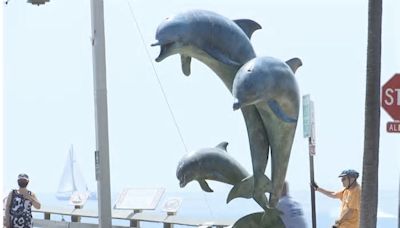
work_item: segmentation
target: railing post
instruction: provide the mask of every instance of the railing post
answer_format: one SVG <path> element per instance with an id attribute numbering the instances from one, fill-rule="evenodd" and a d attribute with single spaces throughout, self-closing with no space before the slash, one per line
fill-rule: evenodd
<path id="1" fill-rule="evenodd" d="M 51 213 L 49 213 L 45 212 L 44 215 L 44 219 L 46 220 L 50 220 L 50 217 Z"/>
<path id="2" fill-rule="evenodd" d="M 175 226 L 173 225 L 175 224 L 171 223 L 164 222 L 163 224 L 163 228 L 172 228 Z M 167 212 L 167 216 L 172 216 L 176 215 L 176 212 Z"/>
<path id="3" fill-rule="evenodd" d="M 81 217 L 76 215 L 72 215 L 71 218 L 71 222 L 80 222 L 81 221 Z M 76 209 L 80 209 L 83 207 L 79 205 L 75 205 L 74 208 Z"/>
<path id="4" fill-rule="evenodd" d="M 140 221 L 133 219 L 131 220 L 130 221 L 130 227 L 140 228 Z M 134 210 L 134 214 L 142 212 L 142 210 Z"/>

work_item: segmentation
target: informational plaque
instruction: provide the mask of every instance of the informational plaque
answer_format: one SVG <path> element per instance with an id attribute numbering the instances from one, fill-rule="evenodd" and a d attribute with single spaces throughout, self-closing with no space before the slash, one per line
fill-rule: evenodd
<path id="1" fill-rule="evenodd" d="M 165 202 L 162 208 L 162 211 L 169 213 L 176 213 L 180 207 L 182 202 L 182 198 L 178 197 L 169 197 Z"/>
<path id="2" fill-rule="evenodd" d="M 70 205 L 74 205 L 76 207 L 83 207 L 83 206 L 86 202 L 89 196 L 89 193 L 87 192 L 76 192 L 78 191 L 74 192 L 73 193 L 70 197 L 69 201 Z"/>
<path id="3" fill-rule="evenodd" d="M 121 193 L 118 198 L 115 204 L 114 209 L 121 209 L 142 210 L 154 210 L 157 206 L 166 188 L 125 188 Z"/>

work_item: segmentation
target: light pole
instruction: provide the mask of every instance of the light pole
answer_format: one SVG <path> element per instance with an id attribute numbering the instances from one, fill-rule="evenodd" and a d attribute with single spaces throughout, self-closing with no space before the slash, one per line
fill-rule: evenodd
<path id="1" fill-rule="evenodd" d="M 38 5 L 38 6 L 47 3 L 45 2 L 49 2 L 49 0 L 29 0 L 26 2 L 30 3 L 34 5 Z"/>
<path id="2" fill-rule="evenodd" d="M 104 13 L 103 0 L 91 0 L 92 41 L 91 39 L 93 62 L 94 96 L 95 110 L 96 145 L 95 160 L 97 186 L 98 204 L 99 226 L 101 228 L 110 228 L 112 223 L 111 212 L 110 176 L 109 159 L 108 119 L 107 102 L 106 71 L 105 48 L 104 21 Z M 48 0 L 27 0 L 27 2 L 38 6 L 50 1 Z"/>
<path id="3" fill-rule="evenodd" d="M 95 107 L 96 145 L 95 160 L 96 164 L 96 174 L 98 198 L 99 228 L 111 228 L 111 214 L 110 179 L 109 156 L 108 122 L 107 99 L 106 74 L 105 44 L 104 25 L 104 13 L 103 0 L 91 0 L 91 11 L 92 33 L 92 46 L 93 66 L 94 88 Z"/>

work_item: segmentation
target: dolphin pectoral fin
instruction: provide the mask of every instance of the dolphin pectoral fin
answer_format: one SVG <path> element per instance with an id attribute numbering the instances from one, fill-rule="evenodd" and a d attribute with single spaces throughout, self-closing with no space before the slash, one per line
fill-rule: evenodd
<path id="1" fill-rule="evenodd" d="M 280 119 L 285 122 L 290 123 L 297 123 L 297 118 L 293 118 L 287 115 L 283 110 L 279 104 L 276 100 L 270 100 L 266 103 L 268 103 L 268 105 L 274 114 Z"/>
<path id="2" fill-rule="evenodd" d="M 249 40 L 254 32 L 255 31 L 262 28 L 258 23 L 252 20 L 248 19 L 236 19 L 238 20 L 233 20 L 245 33 L 248 36 Z"/>
<path id="3" fill-rule="evenodd" d="M 207 192 L 213 192 L 213 190 L 209 187 L 208 183 L 204 180 L 198 180 L 199 183 L 202 189 Z"/>
<path id="4" fill-rule="evenodd" d="M 226 141 L 222 142 L 215 147 L 225 151 L 226 153 L 227 150 L 228 142 L 224 142 Z"/>
<path id="5" fill-rule="evenodd" d="M 228 203 L 232 200 L 239 197 L 244 198 L 251 198 L 253 194 L 254 180 L 253 176 L 249 176 L 233 186 L 228 195 L 226 202 Z"/>
<path id="6" fill-rule="evenodd" d="M 190 66 L 191 62 L 191 57 L 186 55 L 181 55 L 181 64 L 182 70 L 184 74 L 184 75 L 189 76 L 191 73 L 191 67 L 190 69 L 191 65 Z"/>
<path id="7" fill-rule="evenodd" d="M 220 62 L 224 63 L 224 64 L 232 66 L 239 67 L 241 66 L 241 64 L 233 60 L 226 56 L 226 54 L 221 52 L 221 50 L 219 50 L 212 48 L 208 47 L 204 47 L 204 51 L 209 55 Z"/>
<path id="8" fill-rule="evenodd" d="M 298 58 L 293 58 L 291 59 L 286 61 L 286 64 L 289 65 L 289 66 L 293 72 L 294 73 L 295 73 L 297 69 L 301 66 L 302 66 L 302 61 Z"/>

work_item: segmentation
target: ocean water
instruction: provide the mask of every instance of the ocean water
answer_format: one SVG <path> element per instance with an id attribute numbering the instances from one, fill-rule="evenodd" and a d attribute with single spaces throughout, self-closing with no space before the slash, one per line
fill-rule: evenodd
<path id="1" fill-rule="evenodd" d="M 252 199 L 235 199 L 226 205 L 226 199 L 227 193 L 216 192 L 212 193 L 198 192 L 170 192 L 166 191 L 163 195 L 156 209 L 148 212 L 166 214 L 161 209 L 165 201 L 170 197 L 178 197 L 182 198 L 182 203 L 177 213 L 178 214 L 186 217 L 201 218 L 207 221 L 212 221 L 217 218 L 230 219 L 236 220 L 248 214 L 261 211 L 261 209 Z M 385 191 L 384 194 L 380 194 L 378 209 L 378 222 L 377 227 L 382 228 L 393 228 L 397 227 L 398 203 L 398 191 Z M 338 215 L 340 203 L 338 200 L 328 198 L 320 194 L 316 194 L 316 207 L 317 227 L 331 227 Z M 302 205 L 307 223 L 311 228 L 311 210 L 310 193 L 306 191 L 291 192 L 292 197 Z M 61 201 L 56 199 L 54 194 L 37 193 L 42 205 L 60 207 L 73 207 L 66 201 Z M 153 228 L 162 227 L 162 223 L 157 223 L 141 222 L 141 227 L 146 228 Z M 93 210 L 97 210 L 97 200 L 88 200 L 84 208 Z M 129 221 L 125 220 L 113 220 L 113 225 L 129 225 Z M 97 219 L 82 218 L 82 222 L 93 223 L 97 223 Z M 62 220 L 61 216 L 52 215 L 52 220 Z M 39 213 L 34 213 L 34 217 L 39 218 L 43 218 L 43 214 Z M 113 194 L 112 199 L 112 204 L 116 199 L 118 194 Z M 70 221 L 70 216 L 64 216 L 65 221 Z M 189 227 L 185 226 L 177 225 L 174 227 Z"/>

